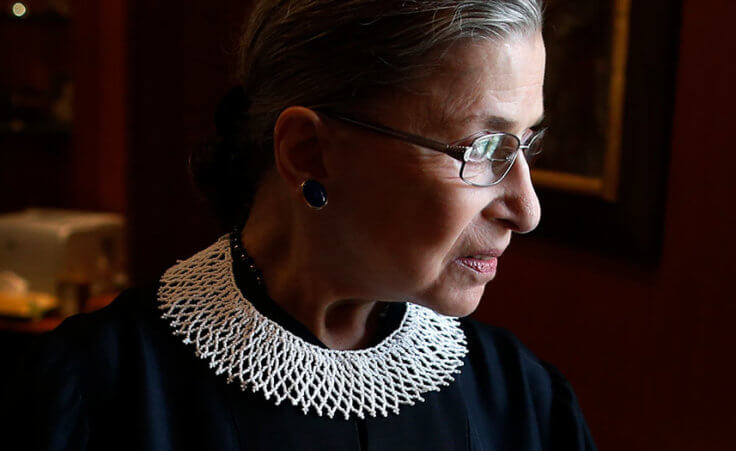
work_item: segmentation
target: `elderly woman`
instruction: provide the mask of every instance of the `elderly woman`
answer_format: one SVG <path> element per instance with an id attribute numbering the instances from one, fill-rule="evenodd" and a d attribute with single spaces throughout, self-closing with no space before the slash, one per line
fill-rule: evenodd
<path id="1" fill-rule="evenodd" d="M 529 233 L 539 223 L 540 207 L 530 179 L 529 165 L 542 146 L 543 89 L 545 53 L 541 32 L 541 6 L 538 0 L 446 0 L 418 1 L 326 0 L 263 0 L 256 5 L 241 42 L 239 85 L 223 101 L 216 115 L 220 140 L 189 160 L 194 174 L 228 232 L 207 248 L 167 269 L 156 288 L 127 290 L 109 307 L 94 314 L 72 318 L 47 337 L 29 368 L 14 411 L 15 431 L 27 431 L 26 440 L 43 449 L 260 450 L 574 450 L 595 448 L 571 387 L 555 367 L 537 358 L 510 332 L 466 318 L 477 306 L 513 233 Z"/>

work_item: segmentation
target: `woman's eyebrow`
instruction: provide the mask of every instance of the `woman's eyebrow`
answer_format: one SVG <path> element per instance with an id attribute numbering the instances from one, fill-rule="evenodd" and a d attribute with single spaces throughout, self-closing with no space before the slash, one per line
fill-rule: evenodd
<path id="1" fill-rule="evenodd" d="M 517 126 L 517 122 L 500 116 L 491 116 L 486 119 L 484 123 L 484 127 L 489 130 L 506 131 L 510 130 L 514 130 Z"/>

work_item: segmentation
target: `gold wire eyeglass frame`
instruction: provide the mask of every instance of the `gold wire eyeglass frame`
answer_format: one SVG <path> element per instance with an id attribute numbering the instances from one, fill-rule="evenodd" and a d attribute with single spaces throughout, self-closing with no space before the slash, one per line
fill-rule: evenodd
<path id="1" fill-rule="evenodd" d="M 511 133 L 485 130 L 459 140 L 452 144 L 448 144 L 428 138 L 397 130 L 372 122 L 358 120 L 343 114 L 321 110 L 316 111 L 334 119 L 335 119 L 366 129 L 429 149 L 444 153 L 462 163 L 459 176 L 467 184 L 480 187 L 488 187 L 501 183 L 513 166 L 520 150 L 524 153 L 526 160 L 530 161 L 542 151 L 542 140 L 547 131 L 547 127 L 536 131 L 523 145 L 521 138 Z M 477 183 L 467 179 L 464 175 L 466 164 L 472 161 L 471 156 L 477 144 L 490 138 L 505 138 L 514 140 L 515 144 L 515 151 L 510 152 L 507 157 L 494 159 L 492 153 L 488 159 L 492 162 L 506 162 L 507 164 L 502 174 L 488 183 Z"/>

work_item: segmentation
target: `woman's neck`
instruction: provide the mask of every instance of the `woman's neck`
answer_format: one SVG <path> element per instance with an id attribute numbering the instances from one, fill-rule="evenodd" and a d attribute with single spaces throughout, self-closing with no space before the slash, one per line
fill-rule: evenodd
<path id="1" fill-rule="evenodd" d="M 331 349 L 359 349 L 367 347 L 373 340 L 377 330 L 379 303 L 374 300 L 362 300 L 356 295 L 351 296 L 342 288 L 330 280 L 331 271 L 324 269 L 329 263 L 320 260 L 325 254 L 311 248 L 303 232 L 297 232 L 298 228 L 284 207 L 291 201 L 286 195 L 279 198 L 261 199 L 254 203 L 248 220 L 241 234 L 241 240 L 247 251 L 263 274 L 269 296 L 282 308 L 311 331 L 321 342 Z"/>

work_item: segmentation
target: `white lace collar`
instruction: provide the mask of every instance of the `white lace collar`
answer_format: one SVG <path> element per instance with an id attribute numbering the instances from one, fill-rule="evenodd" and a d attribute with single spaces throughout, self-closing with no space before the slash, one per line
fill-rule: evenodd
<path id="1" fill-rule="evenodd" d="M 163 318 L 169 321 L 175 335 L 182 336 L 184 344 L 193 344 L 197 356 L 208 361 L 217 374 L 226 374 L 228 382 L 239 381 L 242 390 L 249 386 L 253 392 L 261 391 L 267 399 L 274 398 L 276 405 L 287 399 L 295 406 L 300 406 L 305 414 L 311 409 L 332 418 L 336 412 L 341 412 L 347 420 L 354 414 L 363 419 L 366 414 L 387 416 L 389 411 L 398 414 L 400 405 L 424 401 L 422 394 L 439 389 L 453 381 L 467 351 L 465 336 L 456 318 L 444 316 L 424 307 L 409 302 L 400 326 L 376 346 L 359 350 L 332 350 L 316 346 L 293 334 L 257 311 L 242 294 L 235 282 L 228 236 L 224 235 L 207 248 L 169 268 L 161 278 L 158 299 Z"/>

